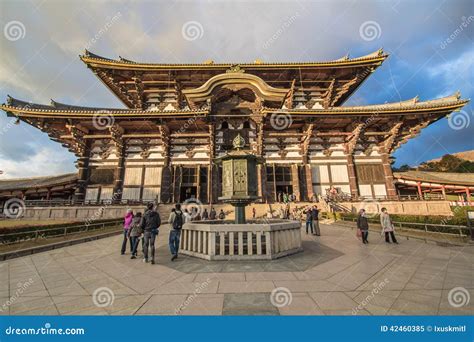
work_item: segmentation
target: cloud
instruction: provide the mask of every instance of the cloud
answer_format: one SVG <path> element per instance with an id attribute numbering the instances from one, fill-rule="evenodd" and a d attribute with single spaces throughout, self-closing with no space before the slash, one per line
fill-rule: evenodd
<path id="1" fill-rule="evenodd" d="M 370 104 L 411 98 L 419 94 L 421 99 L 428 99 L 461 90 L 464 97 L 473 97 L 472 72 L 473 49 L 469 34 L 472 30 L 474 23 L 441 51 L 440 44 L 458 28 L 463 17 L 472 12 L 471 0 L 458 0 L 455 7 L 443 0 L 426 1 L 340 1 L 256 2 L 120 1 L 54 1 L 32 0 L 27 2 L 5 1 L 1 3 L 0 20 L 1 28 L 12 19 L 23 23 L 26 29 L 25 38 L 11 42 L 0 35 L 0 48 L 2 55 L 0 66 L 0 97 L 5 98 L 7 93 L 19 98 L 47 104 L 50 98 L 72 104 L 109 107 L 124 107 L 117 99 L 78 58 L 87 45 L 93 53 L 116 59 L 119 55 L 132 60 L 154 62 L 200 62 L 210 59 L 220 62 L 244 62 L 259 59 L 266 61 L 315 61 L 335 59 L 349 53 L 354 57 L 366 54 L 383 47 L 392 55 L 357 91 L 347 104 Z M 59 165 L 66 164 L 61 169 L 73 169 L 71 154 L 58 145 L 50 142 L 45 134 L 30 126 L 20 125 L 23 130 L 0 140 L 0 150 L 8 150 L 0 158 L 0 170 L 7 161 L 11 173 L 27 175 L 30 169 L 32 174 L 42 169 L 36 165 L 24 168 L 26 162 L 37 163 L 42 161 L 38 154 L 54 149 L 50 161 Z M 451 130 L 444 129 L 447 125 L 444 119 L 431 132 L 443 131 L 443 137 L 453 152 L 469 147 L 467 141 Z M 377 21 L 381 30 L 380 37 L 371 41 L 363 40 L 359 33 L 360 26 L 367 21 Z M 203 26 L 203 33 L 200 39 L 189 41 L 182 37 L 182 26 L 189 21 L 197 21 Z M 429 142 L 424 133 L 396 152 L 413 161 L 412 147 L 421 150 Z M 18 136 L 27 137 L 30 143 L 19 140 Z M 119 18 L 108 25 L 119 12 Z"/>
<path id="2" fill-rule="evenodd" d="M 3 172 L 1 179 L 50 175 L 62 174 L 72 172 L 77 172 L 72 162 L 73 159 L 70 154 L 63 151 L 51 148 L 41 147 L 33 154 L 29 155 L 29 157 L 21 159 L 7 159 L 0 155 L 0 168 Z"/>

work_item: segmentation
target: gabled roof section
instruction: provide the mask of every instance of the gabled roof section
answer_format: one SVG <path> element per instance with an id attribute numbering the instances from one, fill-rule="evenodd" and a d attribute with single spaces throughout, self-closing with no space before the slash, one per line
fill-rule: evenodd
<path id="1" fill-rule="evenodd" d="M 145 109 L 151 103 L 162 101 L 163 96 L 176 99 L 177 103 L 182 97 L 183 90 L 199 88 L 210 79 L 237 66 L 248 74 L 252 74 L 260 78 L 270 86 L 283 89 L 291 89 L 296 99 L 310 102 L 316 99 L 324 98 L 325 107 L 340 106 L 388 56 L 381 49 L 367 55 L 355 58 L 345 57 L 330 61 L 314 62 L 278 62 L 274 63 L 257 61 L 253 63 L 244 62 L 236 63 L 215 63 L 211 61 L 203 63 L 183 63 L 179 64 L 161 63 L 149 63 L 137 62 L 121 57 L 117 60 L 103 57 L 87 51 L 80 58 L 115 95 L 128 107 Z"/>
<path id="2" fill-rule="evenodd" d="M 163 117 L 176 117 L 182 115 L 186 116 L 191 115 L 195 115 L 199 116 L 208 114 L 208 109 L 203 108 L 192 110 L 188 109 L 178 110 L 162 110 L 152 109 L 148 110 L 132 109 L 107 108 L 87 107 L 63 104 L 52 100 L 50 105 L 39 104 L 16 99 L 8 95 L 6 103 L 0 105 L 0 109 L 4 110 L 8 114 L 18 117 L 34 117 L 67 118 L 75 118 L 92 117 L 98 115 L 136 118 L 143 117 L 152 117 L 156 116 Z"/>
<path id="3" fill-rule="evenodd" d="M 385 54 L 382 49 L 376 51 L 360 57 L 351 58 L 347 55 L 338 59 L 326 61 L 304 62 L 261 62 L 260 60 L 253 63 L 245 62 L 219 63 L 215 63 L 211 61 L 203 63 L 161 63 L 139 62 L 133 61 L 119 56 L 119 59 L 111 59 L 98 55 L 86 50 L 84 54 L 79 56 L 82 61 L 87 65 L 92 67 L 107 66 L 111 68 L 152 69 L 165 69 L 169 70 L 176 69 L 217 69 L 222 68 L 227 69 L 235 65 L 239 65 L 243 68 L 250 68 L 263 69 L 271 67 L 277 68 L 300 67 L 335 67 L 372 64 L 381 64 L 389 55 Z"/>
<path id="4" fill-rule="evenodd" d="M 407 100 L 398 102 L 359 106 L 341 106 L 325 110 L 323 109 L 294 109 L 287 112 L 294 113 L 305 113 L 309 114 L 316 113 L 365 113 L 373 115 L 374 114 L 395 113 L 400 114 L 406 112 L 419 112 L 442 111 L 448 111 L 450 112 L 461 108 L 471 100 L 467 99 L 461 99 L 460 93 L 456 92 L 455 94 L 441 98 L 424 101 L 419 101 L 418 95 L 417 97 Z M 268 111 L 273 111 L 270 109 L 265 109 Z"/>
<path id="5" fill-rule="evenodd" d="M 50 176 L 32 177 L 24 178 L 20 178 L 0 180 L 0 191 L 7 191 L 24 190 L 34 188 L 38 188 L 59 186 L 67 184 L 74 183 L 78 180 L 78 173 L 69 173 L 65 174 Z"/>

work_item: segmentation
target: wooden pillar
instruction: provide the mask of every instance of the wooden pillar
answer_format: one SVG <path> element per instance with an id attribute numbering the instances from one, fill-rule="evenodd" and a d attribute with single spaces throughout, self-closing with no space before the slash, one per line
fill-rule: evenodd
<path id="1" fill-rule="evenodd" d="M 382 153 L 381 156 L 383 168 L 383 172 L 384 172 L 387 195 L 388 198 L 396 198 L 397 194 L 395 188 L 393 175 L 390 162 L 389 155 L 388 153 Z"/>
<path id="2" fill-rule="evenodd" d="M 51 195 L 52 193 L 51 188 L 47 188 L 47 194 L 46 199 L 47 201 L 51 200 Z"/>
<path id="3" fill-rule="evenodd" d="M 261 202 L 266 202 L 267 198 L 266 199 L 267 194 L 266 189 L 266 169 L 265 165 L 259 165 L 261 164 L 257 165 L 257 173 L 258 177 L 257 181 L 258 191 L 258 196 L 261 197 Z"/>
<path id="4" fill-rule="evenodd" d="M 301 195 L 299 185 L 299 180 L 298 165 L 294 164 L 292 166 L 291 164 L 292 181 L 293 193 L 296 197 L 296 201 L 300 201 L 301 199 Z"/>
<path id="5" fill-rule="evenodd" d="M 441 188 L 443 199 L 446 200 L 446 190 L 444 185 L 442 185 Z"/>
<path id="6" fill-rule="evenodd" d="M 123 148 L 122 151 L 118 152 L 118 163 L 116 168 L 114 172 L 114 185 L 112 199 L 113 203 L 120 202 L 122 197 L 123 188 L 125 164 L 125 160 Z M 143 178 L 142 181 L 143 183 Z"/>
<path id="7" fill-rule="evenodd" d="M 207 178 L 208 176 L 207 191 L 207 200 L 209 204 L 212 204 L 213 202 L 212 186 L 213 180 L 213 171 L 212 173 L 213 166 L 211 161 L 208 167 L 208 173 Z"/>
<path id="8" fill-rule="evenodd" d="M 419 182 L 417 182 L 417 187 L 418 197 L 421 199 L 423 199 L 423 194 L 421 186 L 421 183 Z"/>
<path id="9" fill-rule="evenodd" d="M 470 202 L 470 192 L 469 187 L 466 187 L 465 190 L 467 198 L 466 197 L 467 202 Z"/>
<path id="10" fill-rule="evenodd" d="M 79 201 L 83 201 L 85 198 L 87 184 L 88 178 L 89 154 L 89 149 L 87 149 L 85 153 L 80 157 L 79 157 L 77 161 L 78 173 L 78 177 L 77 186 L 73 196 L 74 200 Z"/>
<path id="11" fill-rule="evenodd" d="M 348 154 L 347 157 L 347 163 L 349 179 L 349 183 L 351 195 L 355 199 L 359 197 L 359 194 L 357 182 L 356 171 L 354 162 L 354 158 L 353 154 Z"/>
<path id="12" fill-rule="evenodd" d="M 308 201 L 312 201 L 314 195 L 313 188 L 312 172 L 310 164 L 306 164 L 305 167 L 306 185 L 307 191 Z"/>
<path id="13" fill-rule="evenodd" d="M 197 178 L 196 176 L 197 181 L 196 192 L 196 199 L 202 202 L 204 200 L 200 197 L 201 183 L 201 166 L 199 165 L 198 164 L 196 170 L 197 174 Z"/>

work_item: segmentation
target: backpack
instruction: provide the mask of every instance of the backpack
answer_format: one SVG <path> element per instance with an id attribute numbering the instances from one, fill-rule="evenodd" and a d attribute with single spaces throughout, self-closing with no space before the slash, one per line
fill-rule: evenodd
<path id="1" fill-rule="evenodd" d="M 180 229 L 182 228 L 183 224 L 183 213 L 181 212 L 175 212 L 175 217 L 173 223 L 173 229 L 181 230 Z"/>

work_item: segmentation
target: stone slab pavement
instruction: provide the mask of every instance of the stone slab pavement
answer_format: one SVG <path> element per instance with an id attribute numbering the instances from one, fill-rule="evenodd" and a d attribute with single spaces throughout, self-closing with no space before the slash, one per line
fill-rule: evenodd
<path id="1" fill-rule="evenodd" d="M 355 230 L 335 224 L 321 224 L 322 237 L 308 235 L 302 230 L 304 252 L 293 256 L 271 261 L 236 262 L 224 261 L 206 261 L 180 255 L 177 261 L 171 262 L 167 245 L 169 226 L 162 227 L 157 240 L 157 263 L 153 265 L 145 263 L 140 259 L 130 260 L 130 254 L 120 255 L 121 235 L 10 260 L 0 263 L 0 315 L 355 315 L 473 315 L 474 280 L 473 275 L 474 247 L 470 245 L 461 247 L 448 247 L 399 237 L 399 245 L 385 243 L 378 234 L 369 234 L 369 245 L 364 245 L 355 237 Z"/>

